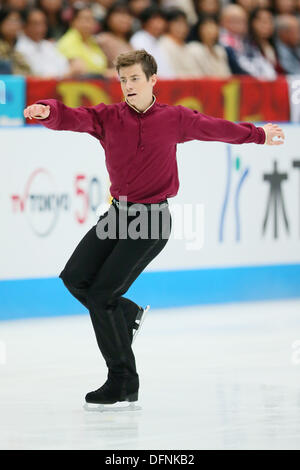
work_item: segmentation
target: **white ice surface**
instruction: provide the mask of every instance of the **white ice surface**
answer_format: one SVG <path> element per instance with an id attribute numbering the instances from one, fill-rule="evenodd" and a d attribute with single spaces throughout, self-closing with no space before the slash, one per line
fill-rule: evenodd
<path id="1" fill-rule="evenodd" d="M 0 449 L 194 449 L 300 449 L 300 301 L 285 301 L 217 306 L 209 306 L 156 310 L 151 309 L 134 346 L 140 379 L 139 404 L 143 410 L 135 412 L 111 412 L 101 413 L 84 411 L 82 406 L 86 392 L 99 387 L 106 379 L 106 367 L 97 347 L 89 316 L 80 316 L 0 322 L 0 340 L 2 355 L 0 359 Z"/>

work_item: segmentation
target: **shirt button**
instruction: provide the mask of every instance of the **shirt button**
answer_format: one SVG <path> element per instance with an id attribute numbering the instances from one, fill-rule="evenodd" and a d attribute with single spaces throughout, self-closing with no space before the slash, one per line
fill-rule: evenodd
<path id="1" fill-rule="evenodd" d="M 146 147 L 142 146 L 141 147 L 141 151 L 144 151 L 144 148 Z"/>

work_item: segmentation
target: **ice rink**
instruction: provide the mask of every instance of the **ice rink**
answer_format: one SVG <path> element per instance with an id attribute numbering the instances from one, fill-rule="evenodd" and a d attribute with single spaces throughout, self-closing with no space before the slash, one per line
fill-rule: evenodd
<path id="1" fill-rule="evenodd" d="M 0 449 L 7 449 L 189 449 L 300 449 L 300 301 L 282 301 L 214 306 L 189 307 L 150 311 L 134 346 L 140 379 L 139 412 L 88 412 L 83 409 L 84 396 L 88 391 L 98 388 L 106 379 L 106 367 L 98 350 L 88 315 L 0 322 L 1 359 L 0 416 Z"/>

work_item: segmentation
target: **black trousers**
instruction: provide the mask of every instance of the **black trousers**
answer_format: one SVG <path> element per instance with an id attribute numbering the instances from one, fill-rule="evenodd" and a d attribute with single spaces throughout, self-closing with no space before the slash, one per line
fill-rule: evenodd
<path id="1" fill-rule="evenodd" d="M 97 223 L 90 229 L 79 243 L 59 276 L 73 296 L 77 299 L 89 310 L 98 345 L 108 368 L 108 378 L 118 382 L 127 379 L 132 379 L 138 381 L 135 359 L 131 346 L 132 336 L 131 331 L 139 306 L 123 296 L 145 267 L 156 257 L 166 244 L 170 236 L 172 221 L 167 201 L 163 206 L 156 205 L 142 206 L 140 212 L 131 213 L 132 203 L 128 203 L 128 207 L 116 207 L 113 202 L 108 211 L 101 215 Z M 136 237 L 140 229 L 140 238 Z"/>

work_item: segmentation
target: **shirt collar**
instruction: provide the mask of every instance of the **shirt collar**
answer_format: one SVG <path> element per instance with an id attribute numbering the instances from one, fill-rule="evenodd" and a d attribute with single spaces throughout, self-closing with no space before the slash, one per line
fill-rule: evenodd
<path id="1" fill-rule="evenodd" d="M 130 104 L 127 100 L 127 98 L 125 98 L 125 100 L 128 105 L 129 106 L 137 112 L 137 113 L 142 114 L 146 113 L 154 104 L 156 102 L 156 98 L 155 95 L 152 95 L 153 99 L 152 103 L 150 104 L 148 108 L 147 108 L 143 111 L 139 111 L 137 108 Z"/>

